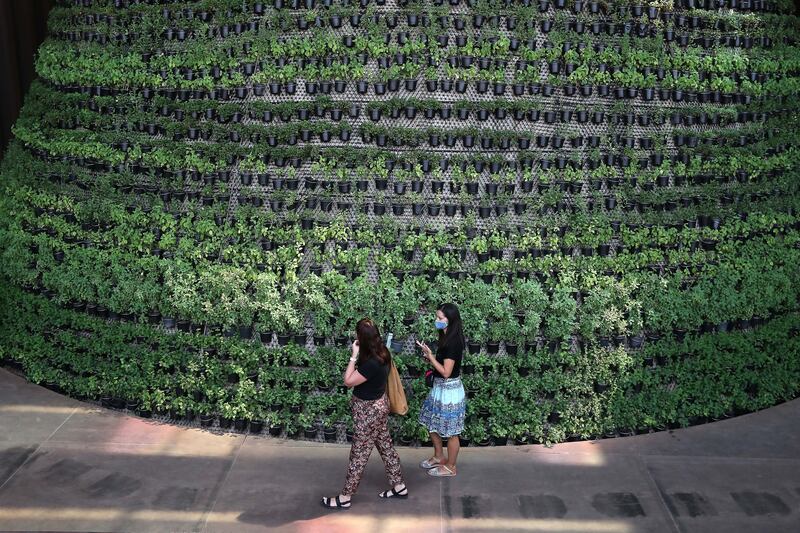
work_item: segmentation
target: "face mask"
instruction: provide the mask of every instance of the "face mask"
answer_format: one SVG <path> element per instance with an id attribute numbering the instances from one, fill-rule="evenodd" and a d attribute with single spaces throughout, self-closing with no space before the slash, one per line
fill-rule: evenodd
<path id="1" fill-rule="evenodd" d="M 435 321 L 435 325 L 436 329 L 441 330 L 445 329 L 447 326 L 449 324 L 445 321 L 437 321 L 439 320 Z"/>

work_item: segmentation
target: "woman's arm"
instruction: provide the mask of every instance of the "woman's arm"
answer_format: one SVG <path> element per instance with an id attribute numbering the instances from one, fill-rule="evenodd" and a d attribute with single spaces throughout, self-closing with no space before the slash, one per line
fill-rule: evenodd
<path id="1" fill-rule="evenodd" d="M 359 371 L 354 368 L 354 361 L 350 360 L 352 361 L 349 363 L 344 375 L 344 385 L 350 388 L 357 386 L 367 381 L 367 378 L 362 375 Z"/>
<path id="2" fill-rule="evenodd" d="M 358 341 L 356 340 L 352 346 L 351 357 L 347 366 L 343 374 L 343 382 L 346 387 L 351 388 L 359 385 L 367 381 L 367 378 L 355 369 L 355 363 L 358 357 L 359 351 Z"/>
<path id="3" fill-rule="evenodd" d="M 453 370 L 455 363 L 455 359 L 444 359 L 444 365 L 440 364 L 434 357 L 430 359 L 432 365 L 437 371 L 441 375 L 445 378 L 449 378 Z"/>
<path id="4" fill-rule="evenodd" d="M 437 360 L 431 349 L 424 343 L 417 341 L 418 346 L 423 350 L 423 353 L 428 359 L 439 374 L 445 378 L 449 378 L 453 370 L 455 363 L 454 359 L 444 357 L 444 364 L 440 364 Z"/>

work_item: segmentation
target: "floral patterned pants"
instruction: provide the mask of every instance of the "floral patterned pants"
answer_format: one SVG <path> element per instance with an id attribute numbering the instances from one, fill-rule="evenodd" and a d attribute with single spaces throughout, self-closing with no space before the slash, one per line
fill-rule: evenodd
<path id="1" fill-rule="evenodd" d="M 340 494 L 345 495 L 351 495 L 355 493 L 358 487 L 373 447 L 377 447 L 379 453 L 384 463 L 386 474 L 392 486 L 404 483 L 399 456 L 393 446 L 387 424 L 389 412 L 389 404 L 388 397 L 385 393 L 382 398 L 374 400 L 362 400 L 353 395 L 350 400 L 354 425 L 353 440 L 350 455 L 349 465 L 344 488 Z"/>

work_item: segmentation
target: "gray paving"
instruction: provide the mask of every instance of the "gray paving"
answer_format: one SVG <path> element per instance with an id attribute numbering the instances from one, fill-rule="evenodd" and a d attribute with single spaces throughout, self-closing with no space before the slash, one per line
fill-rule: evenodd
<path id="1" fill-rule="evenodd" d="M 465 531 L 642 532 L 800 532 L 800 399 L 734 419 L 674 431 L 616 439 L 545 446 L 466 448 L 461 451 L 457 478 L 432 479 L 416 465 L 431 453 L 428 449 L 400 448 L 400 453 L 410 492 L 409 500 L 383 501 L 376 494 L 388 485 L 376 450 L 349 511 L 326 511 L 317 503 L 320 496 L 338 493 L 343 481 L 349 450 L 348 446 L 287 441 L 262 437 L 216 433 L 140 419 L 71 400 L 0 369 L 0 531 L 147 531 L 238 532 L 257 531 L 436 532 Z"/>

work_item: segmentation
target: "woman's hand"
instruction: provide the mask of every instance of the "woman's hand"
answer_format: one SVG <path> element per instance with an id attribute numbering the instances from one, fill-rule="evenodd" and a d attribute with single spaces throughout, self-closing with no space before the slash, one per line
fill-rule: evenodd
<path id="1" fill-rule="evenodd" d="M 421 349 L 425 357 L 429 359 L 429 361 L 432 361 L 436 358 L 433 354 L 431 349 L 424 342 L 416 341 L 416 343 Z"/>
<path id="2" fill-rule="evenodd" d="M 353 358 L 357 357 L 359 353 L 359 341 L 356 339 L 353 343 L 351 349 L 351 353 Z"/>

